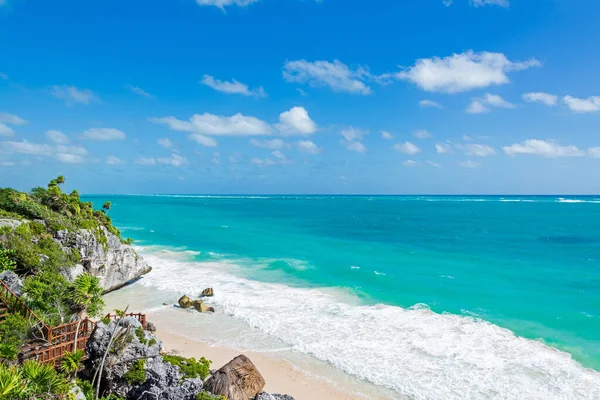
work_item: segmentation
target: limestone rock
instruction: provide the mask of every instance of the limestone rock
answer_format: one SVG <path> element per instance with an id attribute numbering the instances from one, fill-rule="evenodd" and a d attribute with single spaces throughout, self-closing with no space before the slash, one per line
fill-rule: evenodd
<path id="1" fill-rule="evenodd" d="M 2 280 L 17 296 L 21 296 L 22 289 L 23 285 L 21 280 L 18 275 L 11 271 L 5 271 L 0 274 L 0 280 Z"/>
<path id="2" fill-rule="evenodd" d="M 204 389 L 216 395 L 223 395 L 229 400 L 244 400 L 253 399 L 261 392 L 265 385 L 264 379 L 249 358 L 241 354 L 220 369 L 206 381 Z"/>
<path id="3" fill-rule="evenodd" d="M 147 321 L 146 326 L 146 330 L 150 332 L 155 332 L 156 330 L 156 328 L 153 322 Z"/>
<path id="4" fill-rule="evenodd" d="M 193 304 L 193 302 L 191 298 L 186 295 L 183 295 L 178 301 L 179 306 L 182 308 L 188 308 L 192 306 Z"/>
<path id="5" fill-rule="evenodd" d="M 193 302 L 193 306 L 198 312 L 205 313 L 210 311 L 210 308 L 201 300 L 194 300 Z"/>
<path id="6" fill-rule="evenodd" d="M 117 236 L 109 232 L 104 227 L 100 227 L 98 232 L 82 229 L 75 232 L 64 230 L 57 232 L 54 238 L 66 251 L 77 250 L 81 256 L 81 264 L 85 271 L 99 278 L 105 293 L 119 288 L 151 271 L 151 267 L 140 257 L 130 245 L 123 244 Z M 68 273 L 73 280 L 80 272 L 80 268 L 76 267 Z"/>
<path id="7" fill-rule="evenodd" d="M 264 392 L 261 392 L 256 398 L 255 400 L 295 400 L 292 396 L 280 394 L 272 394 Z"/>
<path id="8" fill-rule="evenodd" d="M 207 288 L 203 290 L 201 294 L 201 297 L 210 297 L 214 296 L 214 292 L 213 288 Z"/>
<path id="9" fill-rule="evenodd" d="M 23 221 L 12 219 L 0 218 L 0 227 L 4 227 L 7 226 L 11 228 L 11 229 L 15 229 L 25 222 Z"/>

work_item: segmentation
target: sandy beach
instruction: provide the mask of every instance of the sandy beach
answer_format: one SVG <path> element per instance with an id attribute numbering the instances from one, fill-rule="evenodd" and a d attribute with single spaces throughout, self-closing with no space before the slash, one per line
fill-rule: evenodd
<path id="1" fill-rule="evenodd" d="M 198 358 L 203 356 L 213 361 L 212 368 L 217 370 L 238 355 L 244 354 L 250 358 L 265 379 L 266 385 L 264 390 L 270 393 L 276 393 L 289 394 L 297 400 L 311 400 L 318 399 L 323 400 L 360 399 L 364 400 L 368 397 L 357 394 L 345 392 L 335 387 L 331 383 L 309 375 L 297 369 L 286 361 L 269 357 L 263 354 L 254 352 L 242 352 L 232 349 L 214 346 L 198 341 L 194 341 L 182 336 L 161 330 L 160 320 L 154 319 L 157 326 L 157 335 L 162 341 L 166 351 L 187 357 L 194 357 Z"/>

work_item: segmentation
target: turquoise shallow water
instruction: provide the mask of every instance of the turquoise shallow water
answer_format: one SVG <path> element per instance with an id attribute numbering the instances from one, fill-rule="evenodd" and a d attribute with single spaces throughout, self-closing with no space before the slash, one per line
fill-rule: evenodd
<path id="1" fill-rule="evenodd" d="M 160 246 L 197 251 L 194 256 L 198 262 L 230 262 L 236 265 L 236 276 L 260 282 L 282 284 L 294 288 L 341 288 L 355 297 L 357 304 L 369 305 L 382 304 L 406 308 L 423 303 L 439 314 L 476 317 L 512 331 L 519 336 L 541 342 L 569 353 L 583 366 L 600 370 L 600 197 L 557 197 L 550 196 L 516 197 L 483 196 L 337 197 L 311 196 L 102 196 L 87 196 L 97 207 L 105 200 L 112 201 L 111 216 L 124 235 L 134 238 L 140 246 Z"/>

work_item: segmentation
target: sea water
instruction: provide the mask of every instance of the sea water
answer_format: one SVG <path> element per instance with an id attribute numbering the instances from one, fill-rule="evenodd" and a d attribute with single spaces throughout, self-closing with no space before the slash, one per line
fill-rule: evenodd
<path id="1" fill-rule="evenodd" d="M 211 301 L 220 314 L 234 320 L 246 338 L 239 337 L 237 327 L 221 334 L 229 344 L 264 350 L 282 346 L 286 351 L 312 358 L 357 379 L 382 387 L 404 399 L 600 399 L 600 276 L 600 197 L 533 196 L 525 197 L 476 196 L 193 196 L 171 195 L 143 196 L 103 196 L 87 196 L 98 207 L 106 200 L 112 201 L 110 215 L 125 237 L 131 237 L 154 270 L 129 290 L 152 290 L 157 307 L 168 298 L 172 303 L 178 294 L 198 295 L 204 287 L 213 286 L 217 294 Z"/>

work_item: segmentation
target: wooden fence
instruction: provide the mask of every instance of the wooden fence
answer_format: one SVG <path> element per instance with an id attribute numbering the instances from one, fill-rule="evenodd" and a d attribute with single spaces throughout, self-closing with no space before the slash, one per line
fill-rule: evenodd
<path id="1" fill-rule="evenodd" d="M 145 330 L 147 327 L 147 322 L 146 315 L 141 313 L 132 313 L 121 315 L 108 313 L 105 318 L 112 319 L 122 318 L 129 317 L 133 317 L 137 319 L 142 325 L 142 326 Z"/>
<path id="2" fill-rule="evenodd" d="M 6 306 L 11 312 L 20 314 L 26 318 L 32 318 L 41 325 L 43 334 L 45 339 L 50 342 L 52 341 L 52 329 L 42 321 L 42 319 L 35 314 L 1 279 L 0 282 L 0 297 Z"/>

